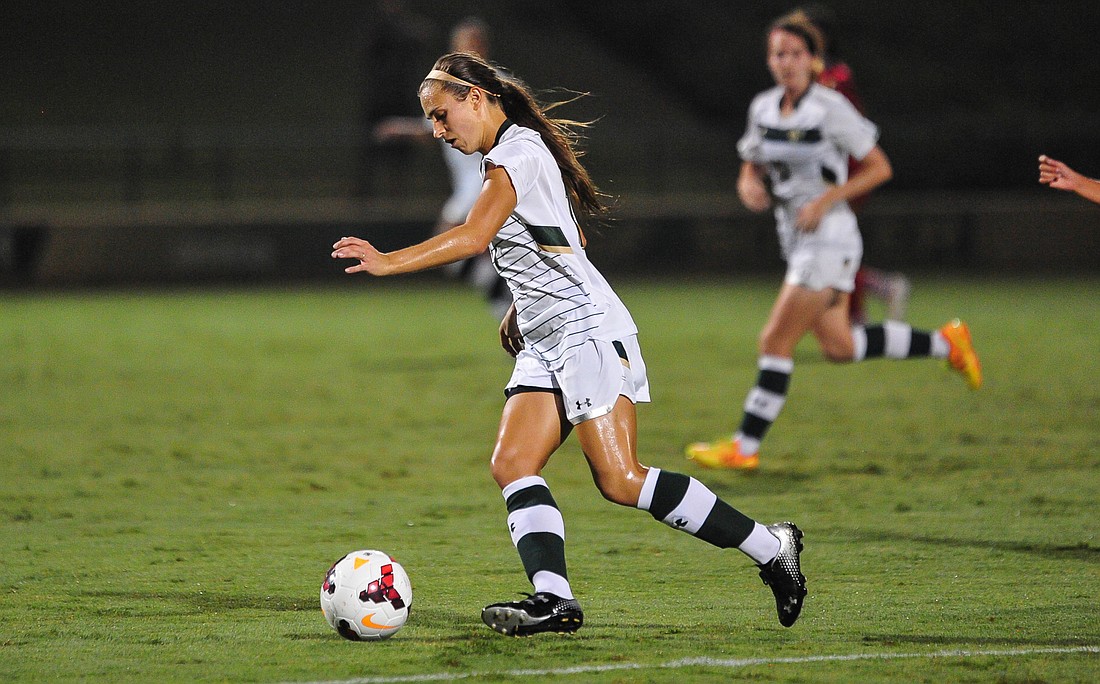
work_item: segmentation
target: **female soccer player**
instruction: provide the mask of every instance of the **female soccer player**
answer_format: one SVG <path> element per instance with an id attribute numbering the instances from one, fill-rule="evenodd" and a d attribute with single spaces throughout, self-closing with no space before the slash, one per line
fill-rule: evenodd
<path id="1" fill-rule="evenodd" d="M 777 85 L 757 95 L 750 105 L 747 129 L 737 146 L 743 161 L 736 189 L 744 206 L 759 213 L 773 206 L 780 241 L 788 266 L 784 282 L 759 340 L 758 379 L 745 400 L 742 422 L 732 438 L 688 445 L 687 456 L 704 467 L 752 469 L 758 467 L 760 442 L 784 405 L 793 368 L 793 351 L 806 332 L 813 332 L 826 358 L 837 363 L 875 358 L 946 357 L 974 390 L 981 386 L 981 368 L 966 325 L 955 319 L 936 331 L 915 330 L 903 322 L 887 320 L 879 326 L 851 326 L 848 302 L 862 255 L 862 243 L 856 220 L 846 200 L 869 192 L 893 176 L 887 156 L 877 144 L 877 127 L 860 115 L 843 95 L 815 82 L 815 64 L 820 64 L 820 38 L 816 27 L 798 15 L 787 15 L 774 22 L 767 34 L 767 64 Z M 854 175 L 848 178 L 848 156 L 862 161 Z"/>
<path id="2" fill-rule="evenodd" d="M 728 505 L 694 478 L 641 465 L 637 459 L 635 401 L 649 401 L 648 383 L 634 323 L 625 306 L 587 258 L 574 210 L 597 217 L 606 211 L 599 192 L 576 156 L 574 122 L 550 119 L 524 85 L 482 59 L 464 52 L 441 56 L 418 90 L 423 111 L 433 124 L 435 136 L 467 154 L 483 153 L 484 186 L 464 224 L 416 245 L 382 254 L 365 240 L 348 236 L 335 243 L 332 257 L 358 260 L 347 273 L 367 272 L 379 276 L 418 271 L 469 258 L 487 249 L 515 299 L 499 330 L 502 346 L 516 359 L 491 460 L 491 473 L 503 491 L 511 536 L 535 593 L 522 601 L 489 604 L 481 617 L 490 628 L 507 635 L 576 631 L 584 616 L 570 586 L 566 568 L 563 518 L 540 471 L 574 429 L 600 492 L 611 502 L 648 511 L 655 518 L 722 548 L 737 547 L 759 565 L 761 577 L 773 590 L 780 623 L 789 627 L 798 618 L 806 591 L 799 560 L 802 532 L 789 521 L 763 526 Z"/>

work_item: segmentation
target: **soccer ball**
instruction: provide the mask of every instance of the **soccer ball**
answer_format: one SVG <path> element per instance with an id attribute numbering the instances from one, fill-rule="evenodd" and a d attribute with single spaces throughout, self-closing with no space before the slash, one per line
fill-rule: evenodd
<path id="1" fill-rule="evenodd" d="M 412 604 L 412 587 L 405 569 L 386 553 L 375 550 L 359 550 L 346 555 L 333 564 L 326 574 L 320 592 L 320 604 L 326 620 L 340 635 L 350 640 L 380 640 L 392 636 L 407 622 Z"/>

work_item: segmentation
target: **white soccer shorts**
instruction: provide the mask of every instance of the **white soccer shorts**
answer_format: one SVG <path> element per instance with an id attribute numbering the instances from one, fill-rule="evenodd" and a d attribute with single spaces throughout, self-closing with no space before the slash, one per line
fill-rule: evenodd
<path id="1" fill-rule="evenodd" d="M 793 215 L 777 211 L 777 217 L 782 219 L 780 234 L 793 236 L 786 258 L 788 264 L 784 282 L 816 291 L 832 288 L 844 292 L 853 292 L 855 285 L 855 275 L 859 268 L 862 257 L 862 242 L 854 214 L 846 208 L 833 208 L 821 220 L 815 231 L 808 233 L 799 232 L 793 225 Z"/>
<path id="2" fill-rule="evenodd" d="M 814 291 L 830 288 L 843 292 L 853 292 L 855 285 L 855 276 L 859 268 L 861 255 L 859 250 L 826 248 L 817 247 L 813 249 L 798 249 L 789 256 L 785 282 L 792 285 L 801 286 Z"/>
<path id="3" fill-rule="evenodd" d="M 636 334 L 619 341 L 590 339 L 575 349 L 565 359 L 560 371 L 550 371 L 539 356 L 526 348 L 517 356 L 515 368 L 505 390 L 506 397 L 524 391 L 549 391 L 561 394 L 568 420 L 575 425 L 611 412 L 620 395 L 626 397 L 634 403 L 651 401 L 646 371 Z"/>

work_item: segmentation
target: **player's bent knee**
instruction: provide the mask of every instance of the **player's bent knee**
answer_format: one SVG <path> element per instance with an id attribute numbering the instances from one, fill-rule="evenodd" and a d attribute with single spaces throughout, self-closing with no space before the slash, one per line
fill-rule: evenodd
<path id="1" fill-rule="evenodd" d="M 623 488 L 602 487 L 602 486 L 598 489 L 605 499 L 618 505 L 631 507 L 636 506 L 638 500 L 638 496 Z"/>
<path id="2" fill-rule="evenodd" d="M 822 347 L 823 354 L 828 361 L 834 363 L 847 363 L 854 360 L 854 348 L 832 347 Z"/>
<path id="3" fill-rule="evenodd" d="M 537 468 L 533 468 L 517 455 L 497 450 L 491 456 L 490 471 L 493 478 L 502 489 L 508 484 L 526 476 L 538 474 Z"/>
<path id="4" fill-rule="evenodd" d="M 618 474 L 612 477 L 596 477 L 596 485 L 601 494 L 606 500 L 619 505 L 632 507 L 637 505 L 641 492 L 641 487 L 644 477 L 636 477 Z"/>
<path id="5" fill-rule="evenodd" d="M 845 341 L 833 341 L 821 343 L 821 349 L 824 356 L 829 362 L 838 363 L 847 363 L 854 360 L 855 352 L 854 344 L 849 340 Z"/>

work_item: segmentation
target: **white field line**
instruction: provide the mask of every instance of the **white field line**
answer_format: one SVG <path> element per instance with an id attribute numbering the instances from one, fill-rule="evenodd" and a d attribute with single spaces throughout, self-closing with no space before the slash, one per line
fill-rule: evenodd
<path id="1" fill-rule="evenodd" d="M 1050 654 L 1100 653 L 1100 646 L 1029 648 L 994 650 L 949 650 L 921 653 L 887 653 L 843 654 L 789 657 L 724 659 L 707 657 L 692 657 L 661 663 L 620 663 L 541 669 L 523 669 L 489 672 L 452 672 L 399 676 L 372 676 L 359 678 L 298 683 L 303 684 L 392 684 L 396 683 L 450 681 L 488 677 L 521 677 L 567 675 L 633 670 L 664 669 L 672 670 L 690 667 L 737 668 L 766 665 L 856 661 L 914 659 L 999 657 L 1011 657 Z"/>

